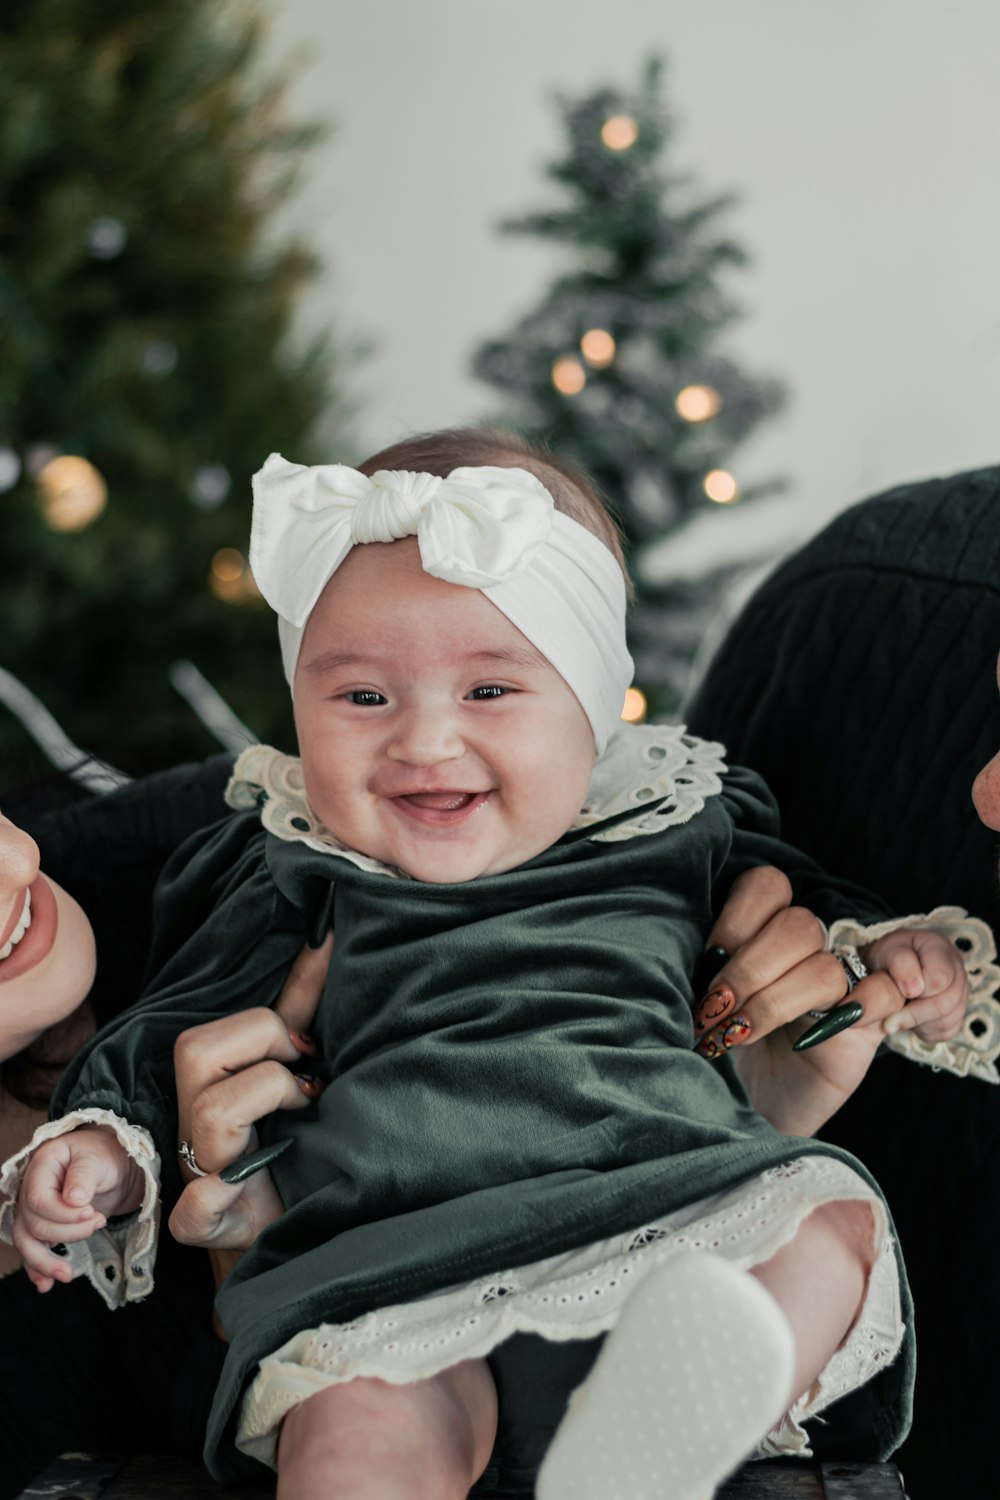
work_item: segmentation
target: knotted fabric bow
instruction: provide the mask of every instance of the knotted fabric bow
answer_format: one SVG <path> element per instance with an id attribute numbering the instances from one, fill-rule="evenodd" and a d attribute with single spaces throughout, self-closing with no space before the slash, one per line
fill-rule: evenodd
<path id="1" fill-rule="evenodd" d="M 417 536 L 423 570 L 448 582 L 479 589 L 542 652 L 573 690 L 590 721 L 599 753 L 618 722 L 633 666 L 625 645 L 625 590 L 622 572 L 609 550 L 585 528 L 558 511 L 542 482 L 523 468 L 482 466 L 457 468 L 446 477 L 403 471 L 377 471 L 371 478 L 345 465 L 301 466 L 273 453 L 253 480 L 254 503 L 249 562 L 261 593 L 278 615 L 284 672 L 292 685 L 304 627 L 324 587 L 354 546 Z"/>

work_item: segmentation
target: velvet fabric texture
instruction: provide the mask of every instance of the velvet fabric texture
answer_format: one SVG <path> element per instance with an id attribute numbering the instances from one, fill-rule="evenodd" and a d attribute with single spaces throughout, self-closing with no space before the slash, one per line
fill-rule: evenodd
<path id="1" fill-rule="evenodd" d="M 710 1064 L 694 1052 L 692 974 L 711 923 L 717 892 L 751 864 L 778 863 L 822 889 L 821 876 L 778 840 L 773 804 L 755 775 L 733 769 L 695 817 L 652 835 L 605 843 L 593 839 L 602 824 L 576 831 L 518 869 L 458 885 L 427 884 L 360 869 L 342 858 L 264 833 L 254 812 L 236 815 L 180 849 L 161 881 L 153 977 L 144 999 L 68 1069 L 53 1109 L 102 1105 L 151 1130 L 165 1165 L 167 1198 L 176 1190 L 176 1129 L 171 1070 L 172 1039 L 185 1027 L 243 1007 L 272 1003 L 306 934 L 317 938 L 331 919 L 337 937 L 326 990 L 313 1027 L 328 1088 L 308 1110 L 268 1118 L 260 1135 L 296 1142 L 272 1168 L 287 1211 L 241 1260 L 217 1304 L 232 1343 L 209 1429 L 208 1462 L 219 1478 L 260 1468 L 231 1447 L 240 1396 L 260 1359 L 301 1328 L 340 1320 L 628 1230 L 803 1154 L 837 1148 L 779 1134 L 751 1108 L 728 1060 Z M 906 1426 L 913 1352 L 908 1340 L 901 1358 L 868 1387 L 866 1452 L 876 1458 L 894 1448 Z M 862 896 L 834 888 L 825 914 L 885 915 Z"/>
<path id="2" fill-rule="evenodd" d="M 868 884 L 900 911 L 927 911 L 940 903 L 956 903 L 995 925 L 997 913 L 997 839 L 977 820 L 969 795 L 974 776 L 1000 747 L 1000 714 L 995 673 L 1000 637 L 1000 468 L 992 467 L 897 488 L 848 510 L 765 581 L 743 611 L 718 652 L 687 717 L 694 732 L 724 740 L 731 756 L 758 769 L 778 798 L 784 834 L 833 872 Z M 890 1056 L 878 1060 L 858 1090 L 822 1133 L 864 1160 L 881 1183 L 894 1215 L 913 1290 L 919 1359 L 912 1434 L 896 1456 L 912 1500 L 1000 1493 L 1000 1456 L 995 1435 L 995 1395 L 1000 1374 L 1000 1295 L 995 1270 L 1000 1234 L 996 1166 L 1000 1119 L 1000 1088 L 946 1076 Z"/>

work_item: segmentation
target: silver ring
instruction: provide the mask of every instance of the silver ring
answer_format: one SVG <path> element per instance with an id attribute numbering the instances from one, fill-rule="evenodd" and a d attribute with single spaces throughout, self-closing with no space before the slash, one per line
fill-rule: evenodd
<path id="1" fill-rule="evenodd" d="M 210 1174 L 201 1169 L 197 1163 L 195 1157 L 193 1147 L 188 1141 L 184 1140 L 179 1143 L 178 1154 L 181 1160 L 196 1177 L 204 1177 Z"/>
<path id="2" fill-rule="evenodd" d="M 832 952 L 842 966 L 847 982 L 847 989 L 845 998 L 849 997 L 859 982 L 868 976 L 868 970 L 854 947 L 835 947 Z"/>

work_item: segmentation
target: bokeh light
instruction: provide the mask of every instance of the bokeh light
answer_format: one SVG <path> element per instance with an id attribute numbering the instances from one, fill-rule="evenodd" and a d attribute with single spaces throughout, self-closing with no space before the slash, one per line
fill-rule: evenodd
<path id="1" fill-rule="evenodd" d="M 552 383 L 561 394 L 571 396 L 578 394 L 584 388 L 587 378 L 584 368 L 576 358 L 569 356 L 558 358 L 553 364 L 551 374 Z"/>
<path id="2" fill-rule="evenodd" d="M 716 416 L 721 408 L 722 402 L 720 395 L 714 388 L 704 385 L 690 385 L 683 388 L 675 398 L 675 406 L 678 413 L 684 420 L 693 423 L 701 422 Z"/>
<path id="3" fill-rule="evenodd" d="M 621 717 L 627 723 L 640 723 L 645 719 L 647 711 L 647 699 L 643 692 L 635 687 L 630 687 L 626 692 Z"/>
<path id="4" fill-rule="evenodd" d="M 616 351 L 616 344 L 612 335 L 606 329 L 594 328 L 587 331 L 580 340 L 581 351 L 588 362 L 595 368 L 605 368 L 613 362 Z"/>
<path id="5" fill-rule="evenodd" d="M 720 504 L 729 504 L 735 502 L 739 497 L 739 488 L 736 480 L 732 474 L 722 469 L 717 469 L 709 472 L 705 477 L 703 483 L 704 492 L 710 500 Z"/>
<path id="6" fill-rule="evenodd" d="M 36 480 L 44 520 L 53 531 L 73 533 L 83 530 L 99 517 L 106 508 L 108 496 L 107 484 L 98 469 L 85 458 L 73 455 L 60 455 L 49 460 L 38 472 Z"/>
<path id="7" fill-rule="evenodd" d="M 615 115 L 606 120 L 601 129 L 601 139 L 609 150 L 622 151 L 629 149 L 638 138 L 638 125 L 633 117 L 625 115 Z"/>

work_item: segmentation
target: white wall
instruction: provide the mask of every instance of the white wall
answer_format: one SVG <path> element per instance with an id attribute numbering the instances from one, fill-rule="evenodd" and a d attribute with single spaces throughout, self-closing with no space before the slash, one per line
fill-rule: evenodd
<path id="1" fill-rule="evenodd" d="M 785 378 L 793 394 L 789 411 L 733 460 L 745 480 L 783 471 L 806 529 L 861 495 L 902 480 L 1000 461 L 997 417 L 1000 406 L 1000 4 L 995 0 L 578 0 L 368 0 L 348 6 L 321 0 L 272 0 L 272 53 L 277 60 L 303 45 L 307 64 L 289 94 L 295 112 L 331 119 L 336 133 L 317 153 L 291 219 L 318 247 L 330 270 L 307 304 L 309 316 L 374 335 L 380 351 L 355 377 L 363 403 L 359 437 L 369 450 L 411 430 L 454 423 L 495 409 L 493 393 L 466 373 L 471 348 L 532 305 L 554 268 L 553 252 L 494 232 L 498 219 L 552 201 L 540 169 L 561 144 L 552 90 L 578 95 L 606 83 L 632 85 L 648 50 L 669 54 L 669 96 L 679 124 L 674 165 L 692 170 L 707 192 L 736 188 L 744 198 L 728 225 L 754 259 L 730 284 L 749 314 L 733 331 L 729 347 L 750 366 Z"/>

